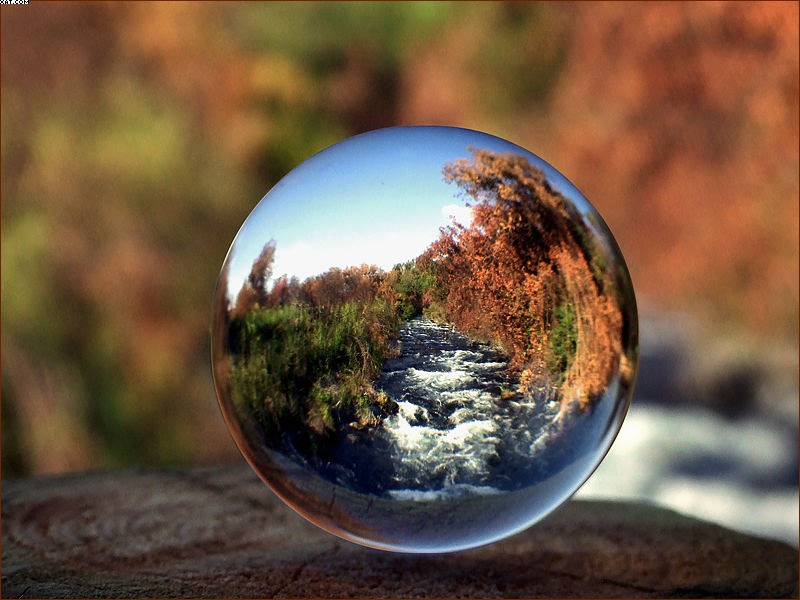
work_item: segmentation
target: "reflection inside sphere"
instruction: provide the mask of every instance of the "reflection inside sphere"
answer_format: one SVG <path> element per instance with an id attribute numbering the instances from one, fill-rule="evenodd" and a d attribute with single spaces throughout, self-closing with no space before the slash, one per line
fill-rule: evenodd
<path id="1" fill-rule="evenodd" d="M 312 157 L 280 181 L 253 210 L 236 237 L 221 271 L 215 298 L 212 343 L 214 377 L 222 411 L 238 447 L 266 483 L 301 515 L 337 535 L 369 546 L 411 552 L 451 551 L 472 547 L 506 537 L 539 520 L 571 496 L 598 465 L 613 441 L 629 404 L 637 361 L 637 316 L 631 282 L 619 249 L 598 213 L 570 182 L 537 156 L 502 139 L 473 131 L 442 127 L 407 127 L 381 130 L 350 138 Z"/>

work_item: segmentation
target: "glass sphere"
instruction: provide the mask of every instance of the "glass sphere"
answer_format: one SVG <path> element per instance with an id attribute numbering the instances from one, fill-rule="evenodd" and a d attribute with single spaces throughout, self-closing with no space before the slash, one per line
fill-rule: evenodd
<path id="1" fill-rule="evenodd" d="M 533 153 L 502 139 L 472 130 L 444 127 L 397 127 L 357 135 L 316 154 L 289 173 L 260 201 L 241 227 L 223 263 L 215 295 L 212 326 L 213 373 L 219 403 L 234 440 L 255 471 L 289 506 L 313 523 L 345 539 L 376 548 L 408 552 L 447 552 L 478 546 L 509 536 L 537 522 L 569 498 L 592 473 L 613 443 L 629 405 L 638 359 L 638 322 L 632 284 L 620 250 L 599 213 L 564 176 Z"/>

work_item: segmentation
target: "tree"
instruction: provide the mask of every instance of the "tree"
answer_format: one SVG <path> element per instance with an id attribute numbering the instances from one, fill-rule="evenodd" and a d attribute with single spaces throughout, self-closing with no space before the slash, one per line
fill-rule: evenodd
<path id="1" fill-rule="evenodd" d="M 256 305 L 266 306 L 268 297 L 267 284 L 272 275 L 276 245 L 274 239 L 266 243 L 253 263 L 251 270 L 237 297 L 234 309 L 234 316 L 242 317 Z"/>
<path id="2" fill-rule="evenodd" d="M 559 386 L 563 400 L 584 406 L 604 390 L 617 367 L 621 348 L 621 312 L 613 278 L 588 222 L 576 207 L 548 183 L 543 172 L 520 154 L 497 154 L 487 150 L 471 149 L 472 161 L 464 159 L 447 164 L 443 170 L 444 180 L 456 183 L 466 197 L 466 204 L 472 209 L 473 221 L 468 227 L 457 224 L 442 228 L 440 236 L 419 259 L 440 281 L 440 287 L 447 290 L 446 305 L 447 318 L 466 333 L 499 342 L 512 356 L 512 364 L 520 370 L 524 387 Z"/>

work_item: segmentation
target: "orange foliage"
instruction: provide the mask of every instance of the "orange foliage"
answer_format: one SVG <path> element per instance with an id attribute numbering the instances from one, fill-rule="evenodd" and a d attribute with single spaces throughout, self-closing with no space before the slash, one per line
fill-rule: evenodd
<path id="1" fill-rule="evenodd" d="M 316 306 L 327 307 L 344 304 L 349 301 L 353 301 L 364 304 L 381 295 L 389 299 L 385 292 L 383 284 L 385 277 L 385 273 L 374 265 L 360 265 L 343 268 L 332 268 L 319 275 L 307 279 L 300 284 L 301 296 L 304 301 Z"/>
<path id="2" fill-rule="evenodd" d="M 469 198 L 466 204 L 472 208 L 473 222 L 468 228 L 457 224 L 442 229 L 441 236 L 419 260 L 421 267 L 431 269 L 447 290 L 446 312 L 455 326 L 474 336 L 496 340 L 512 355 L 512 364 L 522 371 L 524 388 L 560 383 L 561 396 L 567 404 L 577 400 L 583 406 L 602 393 L 617 370 L 622 346 L 622 314 L 609 260 L 593 242 L 594 233 L 582 214 L 546 181 L 543 172 L 518 154 L 499 155 L 485 150 L 472 149 L 473 161 L 459 160 L 444 167 L 445 179 L 456 183 Z M 566 369 L 558 374 L 548 370 L 548 353 L 554 352 L 550 342 L 557 326 L 578 340 L 572 356 L 565 356 Z M 558 310 L 568 307 L 575 312 L 575 322 L 558 323 Z"/>

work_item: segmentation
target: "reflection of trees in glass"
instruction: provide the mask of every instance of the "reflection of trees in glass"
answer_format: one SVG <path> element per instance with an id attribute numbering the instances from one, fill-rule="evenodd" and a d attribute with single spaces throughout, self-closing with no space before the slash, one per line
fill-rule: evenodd
<path id="1" fill-rule="evenodd" d="M 275 252 L 275 241 L 265 244 L 237 297 L 229 325 L 228 346 L 231 353 L 231 386 L 234 403 L 243 421 L 256 423 L 268 444 L 280 447 L 286 442 L 308 457 L 319 456 L 337 442 L 336 433 L 348 428 L 359 429 L 377 424 L 382 417 L 393 410 L 394 403 L 371 386 L 391 352 L 399 324 L 397 300 L 392 278 L 373 266 L 335 268 L 305 280 L 280 278 L 268 288 Z"/>
<path id="2" fill-rule="evenodd" d="M 446 290 L 443 309 L 447 319 L 464 332 L 498 342 L 512 355 L 512 364 L 520 370 L 523 391 L 535 393 L 536 388 L 558 386 L 565 405 L 574 401 L 584 407 L 602 393 L 618 367 L 622 343 L 622 316 L 618 291 L 602 253 L 593 240 L 595 235 L 576 207 L 548 184 L 542 171 L 520 156 L 472 149 L 472 161 L 463 159 L 447 164 L 443 171 L 446 182 L 455 182 L 468 198 L 467 205 L 472 208 L 473 220 L 468 228 L 457 223 L 442 229 L 442 234 L 418 260 L 420 267 L 434 272 L 440 288 Z"/>
<path id="3" fill-rule="evenodd" d="M 327 456 L 350 430 L 375 427 L 398 406 L 374 386 L 385 360 L 397 353 L 396 342 L 400 323 L 418 315 L 450 323 L 468 336 L 500 345 L 510 357 L 511 368 L 520 379 L 520 392 L 532 395 L 557 392 L 564 408 L 585 407 L 602 394 L 619 369 L 623 342 L 622 293 L 616 278 L 617 266 L 607 264 L 595 232 L 578 209 L 550 186 L 541 170 L 519 155 L 473 150 L 472 160 L 458 160 L 443 167 L 444 180 L 456 183 L 468 198 L 473 217 L 470 225 L 451 224 L 418 259 L 397 265 L 387 272 L 373 266 L 334 268 L 301 282 L 296 278 L 271 280 L 276 246 L 273 240 L 264 246 L 230 310 L 227 345 L 231 353 L 230 376 L 233 401 L 243 421 L 256 423 L 267 445 L 291 446 L 310 458 Z"/>
<path id="4" fill-rule="evenodd" d="M 252 265 L 251 271 L 246 280 L 236 299 L 235 308 L 236 314 L 244 314 L 255 305 L 268 306 L 267 284 L 272 274 L 276 245 L 273 239 L 262 247 L 262 250 Z"/>

